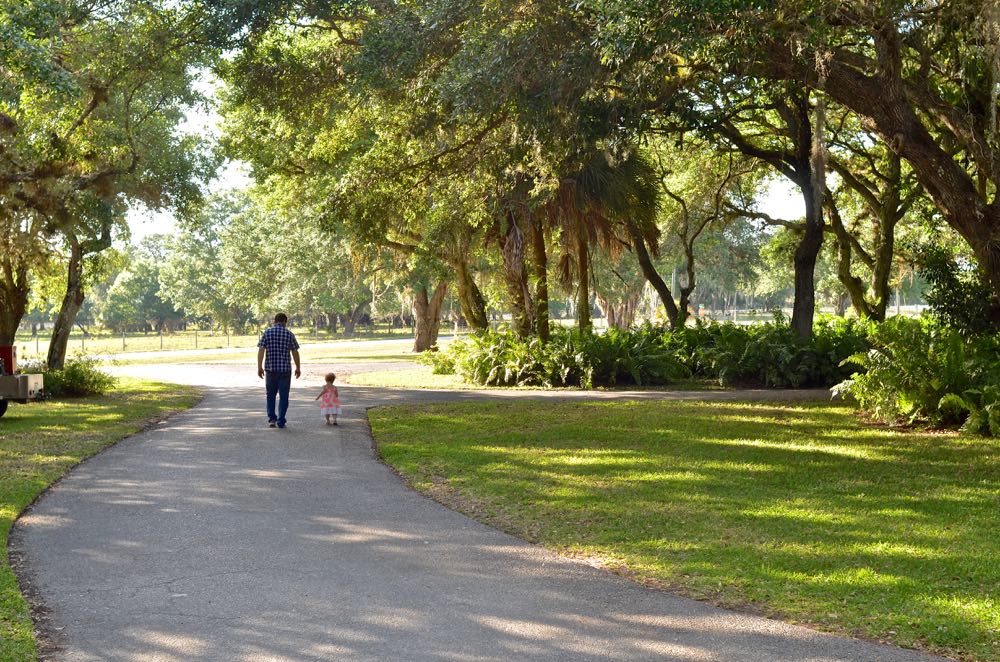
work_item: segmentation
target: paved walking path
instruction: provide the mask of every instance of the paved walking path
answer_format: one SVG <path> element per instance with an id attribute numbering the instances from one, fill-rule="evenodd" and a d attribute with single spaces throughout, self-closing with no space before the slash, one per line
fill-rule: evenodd
<path id="1" fill-rule="evenodd" d="M 515 539 L 449 510 L 404 487 L 393 472 L 374 458 L 364 408 L 389 402 L 484 397 L 473 392 L 449 394 L 344 387 L 345 416 L 341 427 L 324 427 L 312 402 L 326 367 L 316 368 L 295 386 L 288 430 L 262 427 L 262 388 L 249 370 L 223 366 L 153 366 L 157 378 L 213 385 L 202 404 L 89 460 L 48 492 L 15 526 L 11 548 L 24 564 L 33 592 L 48 611 L 48 631 L 58 648 L 47 657 L 67 662 L 270 661 L 333 660 L 470 661 L 500 660 L 855 661 L 915 662 L 936 659 L 908 651 L 823 634 L 771 620 L 733 613 L 638 585 Z"/>

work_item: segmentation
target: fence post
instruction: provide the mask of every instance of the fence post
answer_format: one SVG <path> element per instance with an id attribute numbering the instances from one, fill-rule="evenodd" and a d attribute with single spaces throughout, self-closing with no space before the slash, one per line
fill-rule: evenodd
<path id="1" fill-rule="evenodd" d="M 196 327 L 195 332 L 195 349 L 199 348 L 198 347 L 198 330 Z"/>
<path id="2" fill-rule="evenodd" d="M 161 327 L 159 335 L 160 345 L 160 349 L 162 352 L 163 348 L 163 334 L 162 329 Z"/>
<path id="3" fill-rule="evenodd" d="M 122 336 L 122 350 L 125 351 L 126 347 L 126 333 L 127 332 L 123 331 Z"/>

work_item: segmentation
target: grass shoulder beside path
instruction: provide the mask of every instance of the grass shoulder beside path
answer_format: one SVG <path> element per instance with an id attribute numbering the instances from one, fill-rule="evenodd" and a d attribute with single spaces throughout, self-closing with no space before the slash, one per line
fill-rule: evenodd
<path id="1" fill-rule="evenodd" d="M 0 561 L 0 662 L 26 662 L 37 658 L 36 644 L 27 605 L 20 592 L 7 555 L 7 539 L 13 521 L 38 495 L 75 465 L 110 445 L 140 430 L 151 422 L 193 405 L 201 398 L 199 392 L 191 387 L 121 378 L 117 391 L 105 396 L 63 400 L 25 405 L 12 405 L 0 422 Z"/>
<path id="2" fill-rule="evenodd" d="M 416 365 L 414 367 L 396 370 L 388 370 L 374 371 L 351 374 L 345 378 L 346 382 L 353 385 L 386 388 L 441 389 L 466 390 L 483 388 L 464 382 L 459 375 L 446 375 L 434 374 L 430 366 Z"/>
<path id="3" fill-rule="evenodd" d="M 1000 440 L 876 428 L 859 424 L 846 406 L 818 404 L 641 401 L 560 402 L 511 401 L 391 407 L 369 411 L 380 455 L 418 489 L 482 521 L 565 554 L 591 559 L 637 580 L 725 606 L 759 612 L 824 629 L 953 655 L 968 660 L 1000 660 Z"/>

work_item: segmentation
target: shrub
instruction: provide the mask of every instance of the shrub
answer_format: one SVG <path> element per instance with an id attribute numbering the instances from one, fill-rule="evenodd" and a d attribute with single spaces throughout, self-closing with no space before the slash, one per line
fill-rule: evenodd
<path id="1" fill-rule="evenodd" d="M 482 332 L 452 344 L 447 353 L 453 356 L 454 372 L 462 376 L 467 382 L 493 386 L 534 385 L 550 387 L 576 385 L 591 387 L 592 366 L 582 350 L 580 337 L 572 332 L 555 330 L 549 343 L 542 343 L 538 338 L 520 339 L 511 330 Z M 447 360 L 438 359 L 436 364 L 444 369 L 447 365 Z"/>
<path id="2" fill-rule="evenodd" d="M 937 426 L 956 425 L 969 422 L 967 429 L 978 432 L 990 431 L 990 419 L 997 399 L 995 386 L 1000 385 L 1000 340 L 997 336 L 963 337 L 962 332 L 927 317 L 917 320 L 896 317 L 872 327 L 869 334 L 871 349 L 849 358 L 861 368 L 850 378 L 835 387 L 835 393 L 853 395 L 862 410 L 878 421 L 889 423 L 926 423 Z"/>
<path id="3" fill-rule="evenodd" d="M 553 329 L 551 341 L 543 343 L 536 338 L 520 339 L 510 331 L 489 331 L 454 342 L 446 352 L 432 353 L 424 359 L 437 373 L 461 375 L 467 382 L 493 386 L 518 385 L 563 386 L 662 385 L 693 376 L 716 379 L 722 383 L 774 387 L 829 386 L 850 375 L 852 367 L 841 365 L 846 358 L 866 347 L 863 325 L 842 320 L 821 320 L 811 341 L 800 341 L 781 318 L 767 325 L 743 326 L 727 323 L 696 326 L 673 331 L 648 324 L 631 330 L 611 329 L 602 334 L 581 334 L 576 330 Z"/>
<path id="4" fill-rule="evenodd" d="M 856 321 L 830 317 L 817 319 L 812 337 L 807 341 L 799 339 L 783 317 L 777 315 L 773 322 L 747 326 L 728 323 L 700 324 L 668 333 L 668 344 L 684 357 L 685 363 L 693 375 L 717 380 L 724 385 L 762 386 L 772 388 L 794 388 L 812 386 L 829 386 L 851 375 L 852 366 L 842 364 L 844 360 L 867 347 L 865 325 Z"/>
<path id="5" fill-rule="evenodd" d="M 961 395 L 950 393 L 945 395 L 939 403 L 939 411 L 955 418 L 966 418 L 960 429 L 964 432 L 989 436 L 1000 437 L 1000 386 L 991 384 L 979 389 L 968 389 Z"/>
<path id="6" fill-rule="evenodd" d="M 448 351 L 439 351 L 436 347 L 429 351 L 421 353 L 417 358 L 418 362 L 432 367 L 432 374 L 455 374 L 456 370 L 456 361 L 457 357 L 461 352 L 460 348 L 464 348 L 464 341 L 461 339 L 456 339 L 451 344 Z"/>
<path id="7" fill-rule="evenodd" d="M 593 383 L 601 385 L 612 385 L 623 384 L 648 385 L 665 384 L 677 379 L 691 376 L 691 372 L 664 341 L 663 331 L 651 325 L 646 325 L 630 331 L 612 328 L 602 335 L 589 334 L 579 338 L 583 352 L 588 358 L 593 367 Z"/>
<path id="8" fill-rule="evenodd" d="M 104 394 L 116 387 L 117 381 L 115 377 L 99 369 L 97 359 L 93 357 L 78 356 L 66 360 L 63 369 L 49 370 L 43 362 L 28 362 L 22 365 L 21 372 L 40 372 L 44 374 L 44 390 L 49 397 L 72 397 Z"/>
<path id="9" fill-rule="evenodd" d="M 945 324 L 959 331 L 964 335 L 989 335 L 995 332 L 995 322 L 1000 316 L 1000 302 L 993 293 L 993 289 L 971 255 L 960 257 L 938 245 L 919 246 L 915 252 L 919 257 L 918 272 L 928 283 L 924 295 L 933 314 Z"/>

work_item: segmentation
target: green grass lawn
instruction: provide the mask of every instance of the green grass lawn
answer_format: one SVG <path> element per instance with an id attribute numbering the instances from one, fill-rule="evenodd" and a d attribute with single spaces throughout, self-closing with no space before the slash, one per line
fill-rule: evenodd
<path id="1" fill-rule="evenodd" d="M 815 627 L 946 653 L 970 660 L 1000 660 L 1000 440 L 876 428 L 859 424 L 847 408 L 830 404 L 754 404 L 703 402 L 509 402 L 381 408 L 369 413 L 380 454 L 420 490 L 483 521 L 566 554 L 592 559 L 639 581 L 726 606 L 769 614 Z"/>
<path id="2" fill-rule="evenodd" d="M 194 388 L 145 381 L 122 379 L 116 392 L 105 396 L 22 405 L 12 404 L 0 422 L 0 557 L 0 662 L 25 662 L 36 659 L 36 644 L 26 602 L 21 595 L 7 557 L 7 539 L 13 521 L 38 495 L 73 466 L 111 444 L 135 432 L 151 421 L 192 405 L 201 397 Z"/>
<path id="3" fill-rule="evenodd" d="M 348 375 L 345 379 L 347 383 L 364 386 L 391 388 L 457 389 L 470 389 L 479 387 L 465 383 L 458 375 L 445 375 L 433 374 L 430 366 L 419 365 L 412 368 L 400 370 L 365 372 Z"/>

